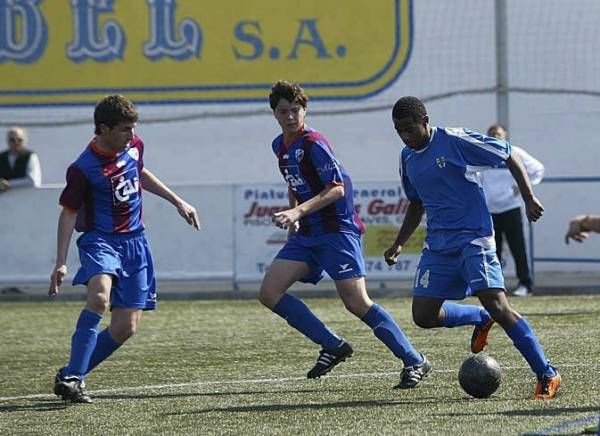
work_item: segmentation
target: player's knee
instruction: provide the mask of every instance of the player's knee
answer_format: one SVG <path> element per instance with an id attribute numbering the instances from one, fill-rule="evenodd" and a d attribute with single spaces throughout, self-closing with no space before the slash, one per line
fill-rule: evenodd
<path id="1" fill-rule="evenodd" d="M 506 327 L 513 325 L 518 319 L 518 315 L 510 306 L 506 305 L 507 306 L 502 306 L 497 308 L 497 309 L 490 313 L 493 319 L 501 326 Z"/>
<path id="2" fill-rule="evenodd" d="M 370 304 L 362 299 L 354 298 L 356 299 L 343 299 L 343 303 L 346 309 L 347 310 L 358 318 L 362 318 L 369 310 L 372 303 Z"/>
<path id="3" fill-rule="evenodd" d="M 258 298 L 261 304 L 265 306 L 270 309 L 274 308 L 281 296 L 281 294 L 274 292 L 267 287 L 263 285 L 261 285 Z"/>
<path id="4" fill-rule="evenodd" d="M 108 308 L 109 304 L 109 300 L 108 296 L 103 293 L 95 293 L 88 296 L 88 300 L 86 305 L 86 309 L 99 314 L 103 314 Z"/>
<path id="5" fill-rule="evenodd" d="M 430 314 L 424 313 L 413 313 L 413 320 L 417 326 L 427 329 L 438 327 L 438 323 L 436 318 L 431 316 Z"/>
<path id="6" fill-rule="evenodd" d="M 512 324 L 517 316 L 516 312 L 510 307 L 510 305 L 501 301 L 492 301 L 485 305 L 485 308 L 493 319 L 502 326 L 508 325 Z"/>
<path id="7" fill-rule="evenodd" d="M 116 342 L 121 343 L 125 342 L 129 339 L 136 333 L 137 327 L 136 323 L 131 322 L 129 323 L 122 323 L 115 325 L 113 329 L 111 329 L 111 335 Z"/>

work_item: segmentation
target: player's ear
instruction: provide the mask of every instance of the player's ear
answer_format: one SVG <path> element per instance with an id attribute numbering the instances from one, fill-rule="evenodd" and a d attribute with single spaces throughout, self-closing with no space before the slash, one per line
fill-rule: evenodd
<path id="1" fill-rule="evenodd" d="M 100 124 L 99 128 L 100 130 L 100 134 L 105 134 L 109 132 L 111 128 L 104 124 Z"/>
<path id="2" fill-rule="evenodd" d="M 429 119 L 428 115 L 424 115 L 422 119 L 423 124 L 426 125 L 429 123 Z"/>

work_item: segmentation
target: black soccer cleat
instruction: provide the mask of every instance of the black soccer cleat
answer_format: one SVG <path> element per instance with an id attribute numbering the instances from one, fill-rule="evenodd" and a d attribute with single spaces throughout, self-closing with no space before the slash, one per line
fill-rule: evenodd
<path id="1" fill-rule="evenodd" d="M 55 376 L 54 390 L 54 394 L 62 398 L 63 401 L 69 401 L 72 403 L 92 403 L 92 400 L 85 388 L 85 382 L 74 376 L 63 377 L 62 372 L 64 368 L 60 368 Z"/>
<path id="2" fill-rule="evenodd" d="M 315 365 L 307 374 L 307 378 L 311 379 L 318 378 L 326 374 L 334 368 L 338 364 L 344 361 L 353 355 L 353 349 L 349 343 L 344 340 L 341 345 L 334 349 L 328 350 L 323 349 L 320 351 L 319 356 Z"/>
<path id="3" fill-rule="evenodd" d="M 432 364 L 430 363 L 424 355 L 422 355 L 424 360 L 420 365 L 415 365 L 407 367 L 404 367 L 401 373 L 401 379 L 399 383 L 393 389 L 408 389 L 415 388 L 423 379 L 429 375 L 433 368 Z"/>

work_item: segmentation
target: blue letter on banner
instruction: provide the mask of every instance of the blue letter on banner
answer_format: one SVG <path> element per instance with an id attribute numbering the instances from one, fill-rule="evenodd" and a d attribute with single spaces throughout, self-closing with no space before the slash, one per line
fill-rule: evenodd
<path id="1" fill-rule="evenodd" d="M 176 0 L 147 0 L 150 11 L 150 31 L 151 39 L 144 44 L 144 53 L 147 58 L 153 61 L 157 61 L 164 57 L 169 57 L 181 61 L 189 58 L 193 56 L 199 59 L 200 55 L 202 42 L 202 33 L 200 27 L 197 22 L 189 18 L 182 19 L 176 30 L 175 15 L 177 5 Z M 177 30 L 180 35 L 175 35 Z"/>
<path id="2" fill-rule="evenodd" d="M 99 14 L 112 12 L 114 0 L 70 0 L 73 11 L 74 29 L 74 41 L 67 46 L 67 57 L 77 63 L 81 63 L 89 58 L 99 62 L 108 62 L 123 57 L 126 41 L 125 33 L 120 25 L 115 20 L 107 20 L 101 30 L 99 26 Z"/>
<path id="3" fill-rule="evenodd" d="M 0 0 L 0 35 L 0 64 L 10 60 L 23 64 L 30 64 L 37 60 L 43 53 L 45 49 L 47 41 L 47 25 L 38 7 L 41 0 Z"/>

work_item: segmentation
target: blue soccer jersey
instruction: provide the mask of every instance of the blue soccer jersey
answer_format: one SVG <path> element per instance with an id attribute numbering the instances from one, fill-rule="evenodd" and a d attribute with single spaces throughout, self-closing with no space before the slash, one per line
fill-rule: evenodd
<path id="1" fill-rule="evenodd" d="M 492 220 L 486 204 L 484 193 L 479 180 L 478 172 L 490 168 L 499 166 L 509 157 L 511 149 L 507 142 L 493 138 L 462 128 L 451 128 L 433 127 L 429 144 L 421 150 L 414 150 L 406 147 L 401 151 L 400 166 L 400 175 L 405 194 L 410 201 L 418 201 L 423 204 L 427 217 L 427 230 L 426 247 L 431 250 L 442 252 L 455 249 L 470 243 L 488 248 L 494 247 Z"/>
<path id="2" fill-rule="evenodd" d="M 135 135 L 127 149 L 118 154 L 108 153 L 99 149 L 95 144 L 95 138 L 85 150 L 67 170 L 67 184 L 62 193 L 59 201 L 62 206 L 78 213 L 76 225 L 76 230 L 80 232 L 95 230 L 107 233 L 126 233 L 144 229 L 142 218 L 142 196 L 141 175 L 143 167 L 143 157 L 144 145 L 142 139 Z"/>
<path id="3" fill-rule="evenodd" d="M 278 158 L 280 171 L 299 204 L 303 203 L 319 194 L 322 190 L 331 185 L 344 185 L 345 196 L 317 211 L 302 218 L 300 222 L 299 234 L 305 236 L 318 236 L 326 233 L 345 232 L 360 234 L 364 233 L 364 227 L 354 207 L 352 182 L 346 171 L 337 160 L 329 143 L 320 133 L 310 128 L 306 128 L 290 143 L 285 145 L 282 134 L 275 138 L 272 144 L 273 151 Z"/>

